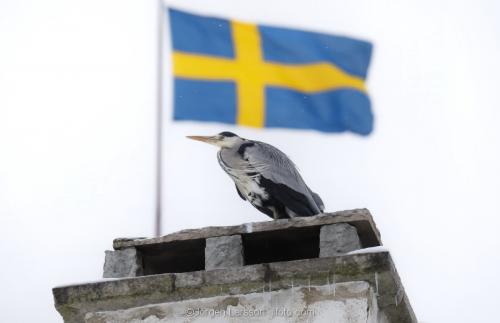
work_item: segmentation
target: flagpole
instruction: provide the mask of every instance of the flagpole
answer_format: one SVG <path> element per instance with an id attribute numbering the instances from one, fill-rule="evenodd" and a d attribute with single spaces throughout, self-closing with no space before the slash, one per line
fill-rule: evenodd
<path id="1" fill-rule="evenodd" d="M 156 148 L 156 195 L 155 218 L 155 236 L 161 236 L 162 216 L 162 179 L 163 171 L 162 167 L 163 160 L 162 156 L 163 136 L 162 126 L 163 126 L 163 69 L 163 19 L 164 15 L 163 8 L 163 0 L 158 0 L 158 11 L 157 50 L 157 112 L 156 137 L 157 135 Z"/>

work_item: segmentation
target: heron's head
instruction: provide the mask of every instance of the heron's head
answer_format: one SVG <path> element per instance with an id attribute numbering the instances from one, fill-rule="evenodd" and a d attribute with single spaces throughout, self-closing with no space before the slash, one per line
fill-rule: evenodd
<path id="1" fill-rule="evenodd" d="M 230 148 L 241 143 L 244 140 L 238 136 L 234 133 L 225 131 L 218 134 L 214 136 L 187 136 L 187 138 L 195 140 L 200 141 L 217 146 L 221 148 Z"/>

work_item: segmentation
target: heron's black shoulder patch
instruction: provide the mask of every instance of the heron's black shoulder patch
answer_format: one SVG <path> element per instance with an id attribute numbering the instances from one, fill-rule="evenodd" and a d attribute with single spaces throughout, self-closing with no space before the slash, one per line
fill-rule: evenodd
<path id="1" fill-rule="evenodd" d="M 244 157 L 245 150 L 249 147 L 256 145 L 252 142 L 246 142 L 248 143 L 243 143 L 238 149 L 238 154 L 242 157 Z"/>
<path id="2" fill-rule="evenodd" d="M 225 131 L 218 134 L 221 135 L 225 137 L 233 137 L 237 136 L 237 135 L 231 132 Z"/>

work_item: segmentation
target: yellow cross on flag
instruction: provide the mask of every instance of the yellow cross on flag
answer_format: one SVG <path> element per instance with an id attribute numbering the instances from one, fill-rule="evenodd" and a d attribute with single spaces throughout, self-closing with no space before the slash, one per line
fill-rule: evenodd
<path id="1" fill-rule="evenodd" d="M 169 13 L 174 51 L 173 56 L 173 65 L 175 80 L 174 118 L 180 120 L 216 121 L 254 127 L 277 127 L 308 128 L 331 132 L 351 131 L 366 135 L 371 132 L 373 120 L 364 82 L 371 52 L 371 44 L 346 38 L 224 20 L 215 18 L 197 16 L 171 9 Z"/>

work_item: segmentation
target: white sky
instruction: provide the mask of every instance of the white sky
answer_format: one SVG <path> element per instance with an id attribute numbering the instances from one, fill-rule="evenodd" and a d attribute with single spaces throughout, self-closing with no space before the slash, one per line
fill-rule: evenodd
<path id="1" fill-rule="evenodd" d="M 224 225 L 268 219 L 238 198 L 231 180 L 218 167 L 214 148 L 184 139 L 185 134 L 212 134 L 227 129 L 249 138 L 262 140 L 278 146 L 296 162 L 309 185 L 322 196 L 329 211 L 363 207 L 371 209 L 386 247 L 390 249 L 417 316 L 424 322 L 489 322 L 498 315 L 500 280 L 499 193 L 500 177 L 498 80 L 500 73 L 500 3 L 493 1 L 348 1 L 234 1 L 168 1 L 183 9 L 253 21 L 349 35 L 373 41 L 375 48 L 368 83 L 376 119 L 376 130 L 368 139 L 349 134 L 327 135 L 309 131 L 255 130 L 219 125 L 187 123 L 165 125 L 164 232 L 209 225 Z M 153 234 L 157 5 L 155 1 L 111 0 L 66 1 L 62 0 L 29 1 L 1 0 L 0 5 L 0 257 L 0 310 L 3 322 L 61 322 L 53 306 L 51 290 L 54 285 L 97 279 L 101 276 L 105 249 L 110 249 L 113 238 L 123 236 L 148 236 Z M 171 102 L 171 81 L 166 78 L 165 102 Z M 167 56 L 166 73 L 171 70 Z"/>

